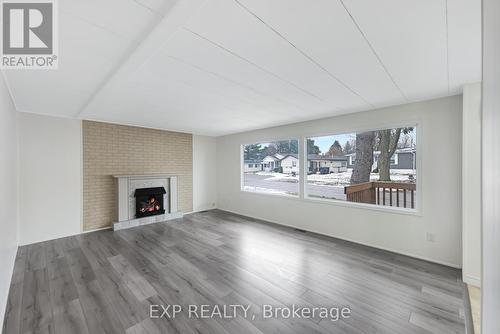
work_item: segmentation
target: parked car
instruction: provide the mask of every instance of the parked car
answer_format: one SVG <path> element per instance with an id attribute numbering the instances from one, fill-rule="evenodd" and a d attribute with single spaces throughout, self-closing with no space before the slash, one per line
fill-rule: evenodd
<path id="1" fill-rule="evenodd" d="M 319 173 L 322 174 L 329 174 L 330 172 L 330 168 L 328 167 L 320 167 L 319 169 Z"/>

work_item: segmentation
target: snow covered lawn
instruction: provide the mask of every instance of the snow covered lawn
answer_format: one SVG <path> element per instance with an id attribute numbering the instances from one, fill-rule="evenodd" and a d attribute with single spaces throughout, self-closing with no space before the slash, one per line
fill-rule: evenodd
<path id="1" fill-rule="evenodd" d="M 350 169 L 346 172 L 327 174 L 315 174 L 307 175 L 308 184 L 328 186 L 346 186 L 350 184 L 352 169 Z M 256 175 L 267 176 L 269 177 L 265 180 L 272 181 L 293 182 L 292 183 L 298 182 L 298 175 L 294 176 L 287 174 L 268 172 L 257 172 Z M 416 170 L 402 170 L 391 170 L 391 181 L 409 182 L 411 174 L 416 179 Z M 378 173 L 372 173 L 370 179 L 372 181 L 377 181 L 379 177 Z"/>
<path id="2" fill-rule="evenodd" d="M 288 195 L 297 196 L 299 192 L 299 176 L 293 176 L 288 174 L 269 172 L 259 172 L 255 173 L 244 173 L 244 185 L 243 190 L 262 193 Z M 317 174 L 307 176 L 307 192 L 308 196 L 313 197 L 346 200 L 344 192 L 344 187 L 349 185 L 352 170 L 348 170 L 348 172 L 327 174 L 323 175 Z M 396 181 L 405 182 L 409 181 L 409 176 L 413 174 L 414 178 L 416 173 L 412 170 L 391 170 L 391 180 Z M 371 180 L 376 181 L 380 177 L 375 173 L 371 173 Z"/>

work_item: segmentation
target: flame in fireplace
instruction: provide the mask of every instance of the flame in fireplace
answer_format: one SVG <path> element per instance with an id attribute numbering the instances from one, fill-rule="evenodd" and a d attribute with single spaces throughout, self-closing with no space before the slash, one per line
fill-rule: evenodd
<path id="1" fill-rule="evenodd" d="M 157 200 L 155 196 L 150 196 L 147 201 L 142 201 L 140 204 L 140 206 L 139 211 L 142 213 L 159 211 L 161 208 L 160 202 Z"/>

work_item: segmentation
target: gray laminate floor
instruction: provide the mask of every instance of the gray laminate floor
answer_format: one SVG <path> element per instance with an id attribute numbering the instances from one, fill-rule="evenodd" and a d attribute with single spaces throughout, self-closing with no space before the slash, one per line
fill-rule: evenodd
<path id="1" fill-rule="evenodd" d="M 266 223 L 220 211 L 211 211 L 187 216 L 183 219 L 116 232 L 102 231 L 25 246 L 18 251 L 3 329 L 4 334 L 23 333 L 295 333 L 464 333 L 463 287 L 458 270 L 331 238 Z M 335 322 L 329 319 L 277 318 L 264 319 L 260 308 L 266 304 L 276 307 L 296 305 L 303 307 L 350 307 L 351 316 Z M 255 319 L 242 313 L 232 319 L 215 318 L 203 319 L 189 318 L 187 311 L 188 304 L 215 306 L 237 304 L 248 305 Z M 150 318 L 151 304 L 156 317 L 156 305 L 181 304 L 183 310 L 174 317 Z"/>

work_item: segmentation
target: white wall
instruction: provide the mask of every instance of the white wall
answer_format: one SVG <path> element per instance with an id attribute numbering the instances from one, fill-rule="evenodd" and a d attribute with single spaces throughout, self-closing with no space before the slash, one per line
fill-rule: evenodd
<path id="1" fill-rule="evenodd" d="M 500 80 L 500 0 L 483 0 L 483 71 L 482 124 L 482 196 L 483 203 L 482 210 L 482 254 L 483 258 L 482 273 L 482 306 L 481 310 L 482 318 L 482 333 L 488 334 L 493 333 L 500 333 L 500 202 L 500 175 L 499 171 L 500 161 Z"/>
<path id="2" fill-rule="evenodd" d="M 461 187 L 461 153 L 462 99 L 460 95 L 452 98 L 446 98 L 301 123 L 226 136 L 217 138 L 217 182 L 218 208 L 274 222 L 341 238 L 458 267 L 462 266 Z M 313 135 L 391 126 L 402 122 L 413 123 L 420 122 L 417 134 L 421 149 L 422 167 L 420 172 L 423 194 L 421 215 L 412 215 L 383 211 L 379 211 L 284 197 L 240 192 L 240 145 L 246 143 Z M 435 235 L 435 242 L 426 241 L 427 232 Z"/>
<path id="3" fill-rule="evenodd" d="M 21 245 L 77 234 L 81 231 L 81 149 L 82 145 L 81 136 L 81 121 L 76 120 L 23 113 L 19 113 L 19 173 L 20 211 L 19 215 L 20 223 L 19 235 Z"/>
<path id="4" fill-rule="evenodd" d="M 463 239 L 463 278 L 464 282 L 476 286 L 480 286 L 481 272 L 481 162 L 481 83 L 465 85 L 463 90 L 462 151 L 462 217 Z"/>
<path id="5" fill-rule="evenodd" d="M 17 183 L 18 179 L 17 170 L 17 123 L 16 112 L 2 75 L 0 78 L 0 317 L 2 324 L 7 300 L 15 257 L 17 251 L 18 239 L 18 217 L 17 213 L 18 207 L 18 198 Z"/>
<path id="6" fill-rule="evenodd" d="M 216 139 L 212 137 L 193 135 L 193 211 L 201 211 L 215 208 L 217 204 L 216 181 Z"/>
<path id="7" fill-rule="evenodd" d="M 26 113 L 19 113 L 19 166 L 20 180 L 19 189 L 23 207 L 29 208 L 29 210 L 21 210 L 19 234 L 22 245 L 81 233 L 81 198 L 82 194 L 81 169 L 82 140 L 81 135 L 81 121 Z M 200 211 L 216 207 L 216 141 L 214 137 L 198 136 L 193 136 L 193 211 Z"/>

